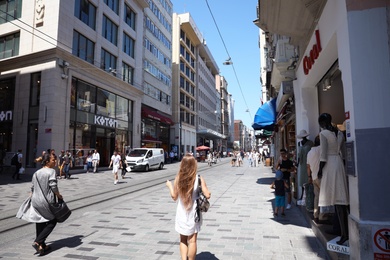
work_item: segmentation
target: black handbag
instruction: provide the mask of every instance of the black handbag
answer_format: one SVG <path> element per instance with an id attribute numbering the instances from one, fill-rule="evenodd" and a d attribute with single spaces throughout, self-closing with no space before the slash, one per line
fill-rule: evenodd
<path id="1" fill-rule="evenodd" d="M 59 199 L 57 202 L 57 198 L 55 194 L 55 202 L 53 203 L 49 203 L 45 195 L 44 194 L 45 199 L 48 203 L 50 210 L 55 217 L 55 218 L 57 221 L 57 222 L 61 223 L 68 219 L 71 214 L 71 210 L 70 210 L 65 202 L 65 201 Z M 42 189 L 37 177 L 35 176 L 39 186 L 42 192 L 43 193 Z"/>
<path id="2" fill-rule="evenodd" d="M 196 201 L 197 204 L 195 218 L 195 222 L 199 222 L 201 213 L 199 212 L 207 212 L 210 206 L 210 202 L 208 200 L 204 195 L 202 191 L 200 174 L 198 176 L 199 197 Z"/>

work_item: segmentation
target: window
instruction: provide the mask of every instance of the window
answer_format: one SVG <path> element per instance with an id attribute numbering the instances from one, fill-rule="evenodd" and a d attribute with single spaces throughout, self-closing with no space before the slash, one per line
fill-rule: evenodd
<path id="1" fill-rule="evenodd" d="M 90 40 L 76 31 L 74 31 L 73 36 L 73 44 L 72 51 L 73 55 L 74 55 L 92 64 L 94 64 L 94 51 L 95 43 Z"/>
<path id="2" fill-rule="evenodd" d="M 184 84 L 185 80 L 181 75 L 180 78 L 180 88 L 183 88 L 184 90 Z"/>
<path id="3" fill-rule="evenodd" d="M 129 112 L 128 105 L 128 100 L 122 97 L 118 96 L 117 95 L 116 110 L 116 118 L 120 120 L 127 121 L 128 121 L 128 110 Z"/>
<path id="4" fill-rule="evenodd" d="M 101 51 L 101 61 L 100 68 L 108 72 L 116 72 L 116 57 L 107 51 L 103 49 Z"/>
<path id="5" fill-rule="evenodd" d="M 93 5 L 87 0 L 75 0 L 75 16 L 90 27 L 95 30 L 96 16 L 96 7 Z"/>
<path id="6" fill-rule="evenodd" d="M 125 5 L 124 16 L 124 20 L 134 31 L 135 29 L 136 13 L 126 4 Z"/>
<path id="7" fill-rule="evenodd" d="M 16 19 L 21 18 L 22 0 L 0 0 L 0 24 L 2 24 Z"/>
<path id="8" fill-rule="evenodd" d="M 0 59 L 8 58 L 11 57 L 19 55 L 19 48 L 20 34 L 19 32 L 14 34 L 3 36 L 5 37 L 0 37 Z"/>
<path id="9" fill-rule="evenodd" d="M 104 0 L 104 3 L 117 14 L 118 14 L 118 0 Z"/>
<path id="10" fill-rule="evenodd" d="M 97 109 L 96 114 L 115 118 L 115 94 L 114 94 L 102 89 L 98 89 L 97 94 Z"/>
<path id="11" fill-rule="evenodd" d="M 122 80 L 130 84 L 133 84 L 134 72 L 134 68 L 127 64 L 123 62 L 122 65 Z"/>
<path id="12" fill-rule="evenodd" d="M 80 81 L 78 82 L 77 91 L 77 109 L 81 111 L 85 111 L 91 113 L 95 113 L 95 109 L 96 91 L 96 87 L 92 85 L 85 82 Z"/>
<path id="13" fill-rule="evenodd" d="M 134 47 L 135 43 L 134 39 L 133 39 L 125 33 L 123 33 L 123 52 L 124 52 L 130 56 L 130 57 L 134 58 Z"/>
<path id="14" fill-rule="evenodd" d="M 117 40 L 118 26 L 115 24 L 108 18 L 104 15 L 103 18 L 103 22 L 102 33 L 103 37 L 115 45 L 117 45 Z"/>
<path id="15" fill-rule="evenodd" d="M 40 73 L 35 73 L 31 74 L 31 79 L 30 98 L 30 107 L 39 107 L 40 101 L 41 80 L 41 73 L 39 72 Z"/>

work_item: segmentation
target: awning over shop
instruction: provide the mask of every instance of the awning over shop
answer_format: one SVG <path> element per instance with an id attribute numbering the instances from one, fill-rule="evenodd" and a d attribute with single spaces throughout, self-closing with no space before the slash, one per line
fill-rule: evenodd
<path id="1" fill-rule="evenodd" d="M 211 129 L 201 129 L 197 131 L 197 135 L 198 134 L 210 139 L 226 139 L 226 136 Z"/>
<path id="2" fill-rule="evenodd" d="M 173 125 L 174 123 L 171 119 L 165 116 L 158 113 L 158 112 L 148 108 L 143 107 L 141 110 L 141 113 L 143 117 L 147 117 L 161 122 L 166 124 Z"/>
<path id="3" fill-rule="evenodd" d="M 269 131 L 273 131 L 276 119 L 276 98 L 271 99 L 273 100 L 268 101 L 261 106 L 256 113 L 255 117 L 254 118 L 254 122 L 252 126 L 254 130 L 259 130 L 264 129 Z"/>

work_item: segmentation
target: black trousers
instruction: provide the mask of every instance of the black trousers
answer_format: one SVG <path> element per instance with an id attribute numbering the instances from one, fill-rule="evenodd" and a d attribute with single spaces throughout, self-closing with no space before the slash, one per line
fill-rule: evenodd
<path id="1" fill-rule="evenodd" d="M 22 165 L 21 163 L 17 163 L 15 166 L 15 171 L 12 177 L 13 178 L 17 177 L 15 178 L 20 179 L 19 172 L 20 169 Z"/>
<path id="2" fill-rule="evenodd" d="M 36 238 L 34 242 L 40 244 L 44 243 L 47 238 L 51 233 L 55 227 L 57 223 L 57 221 L 58 220 L 54 219 L 47 222 L 40 223 L 36 223 Z"/>

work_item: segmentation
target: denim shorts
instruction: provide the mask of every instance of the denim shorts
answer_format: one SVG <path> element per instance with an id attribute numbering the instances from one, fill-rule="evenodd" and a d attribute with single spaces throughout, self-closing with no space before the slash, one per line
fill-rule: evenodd
<path id="1" fill-rule="evenodd" d="M 275 196 L 275 207 L 284 207 L 285 205 L 285 196 Z"/>

